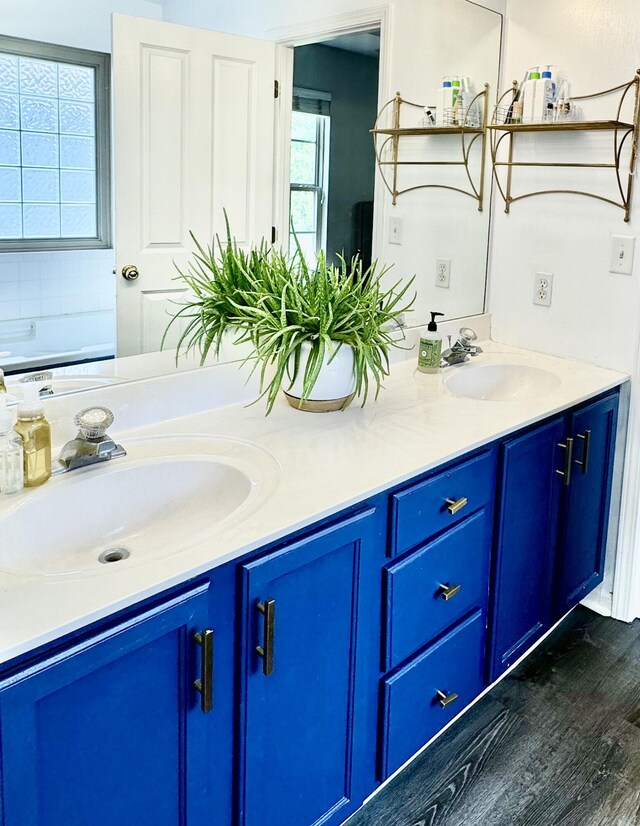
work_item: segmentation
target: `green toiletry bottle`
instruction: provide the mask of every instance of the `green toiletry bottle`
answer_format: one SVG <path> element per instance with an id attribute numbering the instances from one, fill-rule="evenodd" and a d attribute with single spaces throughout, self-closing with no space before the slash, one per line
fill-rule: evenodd
<path id="1" fill-rule="evenodd" d="M 435 373 L 439 371 L 442 348 L 442 335 L 437 328 L 436 317 L 445 315 L 443 313 L 437 312 L 431 312 L 431 320 L 421 335 L 419 344 L 418 361 L 418 370 L 425 373 Z"/>

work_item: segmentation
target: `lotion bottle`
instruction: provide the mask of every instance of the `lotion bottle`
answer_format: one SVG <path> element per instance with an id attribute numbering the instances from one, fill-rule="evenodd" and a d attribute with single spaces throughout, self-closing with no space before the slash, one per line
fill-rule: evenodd
<path id="1" fill-rule="evenodd" d="M 443 335 L 437 329 L 436 317 L 445 315 L 443 313 L 437 312 L 431 312 L 431 320 L 427 326 L 426 330 L 423 330 L 420 338 L 418 356 L 418 371 L 426 373 L 437 373 L 440 367 Z"/>
<path id="2" fill-rule="evenodd" d="M 451 80 L 447 77 L 443 79 L 442 87 L 437 92 L 436 119 L 436 125 L 440 126 L 445 125 L 445 110 L 451 110 L 453 106 L 453 92 Z"/>
<path id="3" fill-rule="evenodd" d="M 19 434 L 13 430 L 12 414 L 7 405 L 7 398 L 4 393 L 0 398 L 0 495 L 14 494 L 23 488 L 23 447 L 22 440 Z"/>
<path id="4" fill-rule="evenodd" d="M 24 398 L 18 408 L 18 418 L 14 429 L 22 437 L 24 454 L 24 487 L 36 487 L 46 482 L 51 477 L 51 433 L 50 426 L 45 418 L 42 401 L 39 395 L 40 388 L 38 384 L 25 385 Z"/>

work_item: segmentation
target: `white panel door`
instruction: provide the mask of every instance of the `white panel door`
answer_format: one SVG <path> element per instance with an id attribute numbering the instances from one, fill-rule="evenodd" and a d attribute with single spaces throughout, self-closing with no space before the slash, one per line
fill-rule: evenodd
<path id="1" fill-rule="evenodd" d="M 113 18 L 113 45 L 118 356 L 158 350 L 164 329 L 186 291 L 176 279 L 176 265 L 183 267 L 194 249 L 190 231 L 205 245 L 217 234 L 225 235 L 223 209 L 228 213 L 233 234 L 243 246 L 270 236 L 273 219 L 274 115 L 275 43 L 115 14 Z M 125 280 L 121 273 L 126 265 L 134 265 L 138 272 L 136 280 Z M 167 346 L 176 343 L 177 329 Z"/>

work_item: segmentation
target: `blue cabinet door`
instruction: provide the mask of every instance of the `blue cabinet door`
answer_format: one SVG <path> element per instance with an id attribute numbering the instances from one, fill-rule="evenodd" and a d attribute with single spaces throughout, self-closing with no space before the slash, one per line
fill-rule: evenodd
<path id="1" fill-rule="evenodd" d="M 553 577 L 557 548 L 559 506 L 561 498 L 562 479 L 555 471 L 561 467 L 562 451 L 558 446 L 565 437 L 565 418 L 560 416 L 537 428 L 503 443 L 500 450 L 492 598 L 489 673 L 490 681 L 494 680 L 524 653 L 552 625 Z"/>
<path id="2" fill-rule="evenodd" d="M 201 646 L 194 641 L 194 634 L 206 629 L 208 610 L 207 586 L 190 591 L 58 654 L 0 683 L 2 826 L 126 826 L 195 826 L 218 823 L 210 805 L 209 742 L 210 715 L 201 711 L 201 698 L 193 686 L 201 667 Z"/>
<path id="3" fill-rule="evenodd" d="M 381 569 L 385 555 L 383 511 L 368 507 L 243 567 L 243 630 L 240 748 L 240 822 L 243 826 L 340 824 L 375 786 L 375 765 L 378 687 L 380 660 Z"/>
<path id="4" fill-rule="evenodd" d="M 581 408 L 572 414 L 569 424 L 569 432 L 573 440 L 572 469 L 570 483 L 566 488 L 563 540 L 558 564 L 556 616 L 560 617 L 593 590 L 603 579 L 617 420 L 618 394 L 614 394 Z"/>

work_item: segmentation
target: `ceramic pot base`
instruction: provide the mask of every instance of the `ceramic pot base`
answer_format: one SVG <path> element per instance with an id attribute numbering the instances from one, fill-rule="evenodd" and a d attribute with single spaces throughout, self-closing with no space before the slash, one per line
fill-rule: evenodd
<path id="1" fill-rule="evenodd" d="M 298 397 L 291 395 L 285 391 L 283 391 L 289 405 L 298 410 L 309 412 L 331 412 L 343 410 L 350 404 L 354 397 L 355 393 L 349 395 L 341 398 L 328 400 L 312 400 L 310 399 L 303 401 Z"/>

